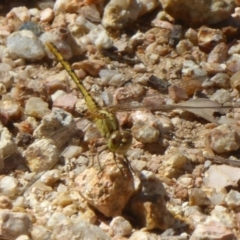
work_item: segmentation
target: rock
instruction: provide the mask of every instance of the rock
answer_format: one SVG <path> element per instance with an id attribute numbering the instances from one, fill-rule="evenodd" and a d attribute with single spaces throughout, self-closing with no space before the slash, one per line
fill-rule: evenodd
<path id="1" fill-rule="evenodd" d="M 151 232 L 147 232 L 136 230 L 131 236 L 129 239 L 130 240 L 146 240 L 144 239 L 153 240 L 159 240 L 159 235 Z"/>
<path id="2" fill-rule="evenodd" d="M 223 33 L 220 29 L 214 29 L 204 26 L 200 28 L 198 34 L 198 44 L 201 50 L 202 49 L 204 51 L 209 52 L 216 46 L 220 43 L 225 42 L 225 37 Z M 217 49 L 218 51 L 218 48 Z"/>
<path id="3" fill-rule="evenodd" d="M 55 182 L 59 180 L 61 176 L 61 171 L 57 169 L 53 169 L 53 170 L 48 171 L 44 174 L 40 177 L 42 178 L 40 178 L 43 183 L 50 186 Z"/>
<path id="4" fill-rule="evenodd" d="M 5 196 L 0 196 L 0 209 L 10 209 L 14 206 L 13 205 L 9 197 Z"/>
<path id="5" fill-rule="evenodd" d="M 30 19 L 30 15 L 28 11 L 28 8 L 24 6 L 20 6 L 22 7 L 16 7 L 11 9 L 11 11 L 5 16 L 8 18 L 14 18 L 14 17 L 19 19 L 23 22 L 29 21 Z"/>
<path id="6" fill-rule="evenodd" d="M 195 26 L 199 26 L 203 24 L 207 24 L 206 25 L 218 23 L 231 16 L 235 6 L 235 0 L 226 0 L 219 2 L 214 1 L 216 0 L 211 0 L 207 2 L 194 2 L 194 0 L 179 0 L 175 1 L 167 0 L 161 0 L 162 7 L 165 11 L 177 20 L 181 20 L 190 25 Z"/>
<path id="7" fill-rule="evenodd" d="M 27 21 L 29 22 L 24 22 L 21 26 L 20 24 L 19 31 L 26 30 L 28 30 L 35 34 L 38 38 L 43 32 L 43 31 L 40 26 L 40 25 L 32 21 Z"/>
<path id="8" fill-rule="evenodd" d="M 113 46 L 113 42 L 112 40 L 105 29 L 100 25 L 90 31 L 88 35 L 89 38 L 93 45 L 94 45 L 99 49 L 108 49 L 112 47 Z"/>
<path id="9" fill-rule="evenodd" d="M 232 75 L 233 74 L 240 70 L 240 54 L 233 54 L 226 62 L 227 69 L 225 69 L 229 72 L 228 73 Z"/>
<path id="10" fill-rule="evenodd" d="M 182 71 L 182 75 L 183 79 L 190 80 L 188 79 L 194 80 L 192 79 L 196 79 L 200 82 L 203 81 L 208 80 L 208 76 L 206 72 L 197 64 L 191 60 L 185 60 L 183 63 Z"/>
<path id="11" fill-rule="evenodd" d="M 59 158 L 59 152 L 53 141 L 49 139 L 40 139 L 42 140 L 37 140 L 33 143 L 24 151 L 24 155 L 26 159 L 26 162 L 31 172 L 36 172 L 36 173 L 40 172 L 45 171 L 54 167 L 57 162 Z"/>
<path id="12" fill-rule="evenodd" d="M 78 175 L 75 180 L 76 186 L 76 190 L 79 191 L 86 201 L 93 207 L 105 215 L 105 216 L 110 217 L 121 215 L 122 211 L 126 206 L 127 203 L 136 190 L 134 179 L 129 169 L 125 164 L 121 163 L 116 164 L 113 158 L 112 152 L 107 155 L 102 153 L 100 156 L 100 162 L 104 167 L 102 171 L 100 171 L 93 167 L 87 169 L 83 172 Z M 104 164 L 101 160 L 102 157 L 104 161 Z M 107 187 L 107 191 L 103 190 Z"/>
<path id="13" fill-rule="evenodd" d="M 211 205 L 211 202 L 209 198 L 208 198 L 206 193 L 200 189 L 196 188 L 192 188 L 191 190 L 190 188 L 189 199 L 190 205 L 202 206 L 206 206 Z"/>
<path id="14" fill-rule="evenodd" d="M 41 225 L 33 224 L 31 232 L 32 239 L 39 240 L 51 239 L 51 235 L 52 233 L 48 229 Z"/>
<path id="15" fill-rule="evenodd" d="M 224 73 L 226 72 L 226 68 L 227 68 L 226 64 L 222 64 L 214 63 L 211 64 L 206 62 L 202 62 L 201 65 L 203 70 L 207 72 L 208 73 L 206 74 L 213 75 L 220 73 Z"/>
<path id="16" fill-rule="evenodd" d="M 209 239 L 237 239 L 237 238 L 233 232 L 221 223 L 214 221 L 210 222 L 208 222 L 204 224 L 198 224 L 196 227 L 196 228 L 193 233 L 189 239 L 190 240 Z"/>
<path id="17" fill-rule="evenodd" d="M 32 97 L 28 99 L 25 106 L 25 115 L 26 113 L 29 117 L 30 116 L 34 117 L 38 119 L 42 119 L 43 117 L 51 112 L 48 107 L 48 103 L 44 102 L 41 98 L 37 97 Z"/>
<path id="18" fill-rule="evenodd" d="M 121 0 L 123 1 L 115 0 L 111 0 L 105 7 L 103 16 L 102 21 L 102 23 L 105 28 L 120 29 L 126 26 L 130 23 L 135 21 L 138 17 L 142 9 L 141 3 L 135 0 Z"/>
<path id="19" fill-rule="evenodd" d="M 186 39 L 181 40 L 178 44 L 177 43 L 176 50 L 179 55 L 183 55 L 185 52 L 190 51 L 193 47 L 193 45 L 191 41 Z"/>
<path id="20" fill-rule="evenodd" d="M 18 186 L 17 180 L 14 178 L 10 176 L 6 176 L 2 178 L 0 182 L 0 188 L 1 194 L 11 197 L 18 195 L 17 194 Z"/>
<path id="21" fill-rule="evenodd" d="M 238 150 L 240 146 L 240 137 L 236 131 L 229 126 L 225 124 L 224 124 L 215 128 L 210 132 L 209 139 L 210 146 L 214 151 L 218 153 L 221 153 Z"/>
<path id="22" fill-rule="evenodd" d="M 237 186 L 237 184 L 240 178 L 239 175 L 239 168 L 225 165 L 211 165 L 207 171 L 205 172 L 203 182 L 204 180 L 204 183 L 207 187 L 220 189 L 225 188 L 229 186 Z"/>
<path id="23" fill-rule="evenodd" d="M 16 239 L 18 236 L 23 235 L 28 235 L 30 234 L 31 226 L 31 222 L 28 216 L 24 213 L 17 213 L 11 212 L 8 210 L 0 210 L 0 223 L 1 221 L 0 230 L 0 234 L 10 238 L 12 238 Z"/>
<path id="24" fill-rule="evenodd" d="M 17 148 L 13 140 L 13 136 L 12 135 L 8 130 L 8 129 L 4 127 L 0 124 L 0 134 L 1 138 L 0 145 L 0 169 L 1 171 L 4 167 L 4 158 L 15 153 L 17 150 Z"/>
<path id="25" fill-rule="evenodd" d="M 235 208 L 240 206 L 240 194 L 239 192 L 234 190 L 230 190 L 230 191 L 226 196 L 225 201 L 227 205 L 233 209 L 235 209 Z"/>
<path id="26" fill-rule="evenodd" d="M 169 97 L 176 102 L 178 102 L 182 100 L 187 100 L 188 98 L 188 96 L 184 89 L 176 85 L 172 85 L 168 87 Z"/>
<path id="27" fill-rule="evenodd" d="M 218 73 L 210 79 L 210 81 L 213 85 L 215 87 L 222 88 L 226 89 L 229 88 L 230 84 L 230 79 L 229 75 L 228 75 L 225 73 Z"/>
<path id="28" fill-rule="evenodd" d="M 212 51 L 209 54 L 207 62 L 210 63 L 225 63 L 227 59 L 228 55 L 228 45 L 227 47 L 226 43 L 222 42 L 220 43 L 214 47 Z"/>
<path id="29" fill-rule="evenodd" d="M 1 114 L 8 117 L 11 120 L 20 120 L 21 117 L 23 113 L 22 114 L 22 109 L 19 103 L 9 100 L 5 100 L 7 101 L 2 101 L 0 102 Z"/>
<path id="30" fill-rule="evenodd" d="M 84 221 L 79 221 L 77 218 L 75 221 L 69 219 L 68 221 L 64 221 L 55 225 L 53 229 L 53 233 L 51 237 L 53 239 L 59 240 L 66 239 L 73 239 L 90 240 L 88 239 L 97 240 L 110 240 L 110 237 L 102 230 L 98 227 Z"/>
<path id="31" fill-rule="evenodd" d="M 166 203 L 167 195 L 162 183 L 153 173 L 146 171 L 142 171 L 140 178 L 142 185 L 141 191 L 136 194 L 130 201 L 128 208 L 131 213 L 135 218 L 137 220 L 137 224 L 145 229 L 150 230 L 157 228 L 158 229 L 164 230 L 168 228 L 173 224 L 174 220 L 171 215 L 168 211 L 166 207 Z"/>
<path id="32" fill-rule="evenodd" d="M 100 80 L 98 81 L 100 85 L 105 86 L 119 86 L 126 81 L 125 77 L 117 71 L 115 70 L 103 69 L 99 71 Z"/>
<path id="33" fill-rule="evenodd" d="M 231 102 L 232 100 L 232 99 L 231 95 L 229 91 L 224 89 L 220 89 L 216 91 L 210 98 L 210 100 L 215 101 L 216 101 L 222 104 Z"/>
<path id="34" fill-rule="evenodd" d="M 77 101 L 78 100 L 76 96 L 72 94 L 66 94 L 61 96 L 56 99 L 55 100 L 53 103 L 53 107 L 61 108 L 62 109 L 68 112 L 73 112 L 75 107 L 75 105 Z"/>
<path id="35" fill-rule="evenodd" d="M 125 219 L 121 216 L 118 216 L 113 218 L 110 224 L 110 231 L 112 236 L 124 237 L 125 236 L 130 236 L 132 232 L 132 227 L 130 223 Z"/>
<path id="36" fill-rule="evenodd" d="M 34 33 L 28 30 L 21 30 L 23 31 L 18 31 L 11 34 L 7 39 L 7 47 L 9 51 L 10 55 L 13 59 L 20 58 L 22 58 L 31 61 L 35 61 L 40 60 L 45 56 L 45 52 L 42 44 L 39 39 L 38 39 Z"/>
<path id="37" fill-rule="evenodd" d="M 43 10 L 40 14 L 40 20 L 43 22 L 48 22 L 52 21 L 52 20 L 54 17 L 54 13 L 52 9 L 51 8 L 47 8 Z"/>
<path id="38" fill-rule="evenodd" d="M 235 89 L 240 90 L 240 70 L 236 72 L 231 76 L 230 80 L 230 84 L 232 88 L 237 88 Z"/>

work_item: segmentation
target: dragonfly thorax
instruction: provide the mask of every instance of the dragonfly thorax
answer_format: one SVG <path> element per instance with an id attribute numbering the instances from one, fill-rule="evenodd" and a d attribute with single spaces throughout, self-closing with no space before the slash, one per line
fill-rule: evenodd
<path id="1" fill-rule="evenodd" d="M 130 147 L 132 143 L 132 135 L 129 131 L 125 131 L 119 130 L 120 131 L 116 131 L 112 133 L 111 133 L 107 141 L 108 148 L 113 152 L 118 154 L 125 155 L 128 150 Z"/>

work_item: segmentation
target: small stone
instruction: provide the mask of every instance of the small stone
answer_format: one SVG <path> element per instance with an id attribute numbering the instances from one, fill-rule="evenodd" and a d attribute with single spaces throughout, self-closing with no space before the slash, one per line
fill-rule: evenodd
<path id="1" fill-rule="evenodd" d="M 1 225 L 0 230 L 0 234 L 10 238 L 12 238 L 16 239 L 18 236 L 23 235 L 29 235 L 31 227 L 31 222 L 27 214 L 23 213 L 19 213 L 11 212 L 8 210 L 0 210 L 0 220 L 2 224 Z"/>
<path id="2" fill-rule="evenodd" d="M 190 205 L 204 206 L 211 205 L 211 201 L 210 200 L 207 196 L 205 192 L 200 189 L 196 188 L 192 188 L 194 189 L 191 189 L 189 195 L 189 199 Z"/>
<path id="3" fill-rule="evenodd" d="M 226 70 L 231 74 L 233 74 L 240 70 L 240 54 L 233 54 L 226 62 L 227 68 Z"/>
<path id="4" fill-rule="evenodd" d="M 18 237 L 17 236 L 16 240 L 32 240 L 28 237 L 30 236 L 24 235 L 22 235 Z"/>
<path id="5" fill-rule="evenodd" d="M 240 70 L 236 72 L 231 76 L 230 80 L 230 84 L 232 88 L 237 88 L 235 89 L 240 90 Z"/>
<path id="6" fill-rule="evenodd" d="M 208 239 L 237 239 L 233 232 L 224 225 L 222 223 L 211 221 L 213 222 L 208 222 L 204 224 L 198 224 L 196 227 L 189 240 Z"/>
<path id="7" fill-rule="evenodd" d="M 100 85 L 105 86 L 119 86 L 126 81 L 126 80 L 122 74 L 118 73 L 118 71 L 114 70 L 103 69 L 99 71 L 100 80 L 98 81 Z"/>
<path id="8" fill-rule="evenodd" d="M 110 235 L 121 237 L 126 236 L 130 236 L 132 232 L 132 227 L 130 223 L 125 219 L 121 216 L 118 216 L 113 218 L 110 224 L 111 229 L 110 230 L 112 234 Z"/>
<path id="9" fill-rule="evenodd" d="M 32 239 L 39 240 L 47 239 L 51 239 L 51 235 L 52 233 L 48 229 L 41 225 L 33 224 L 31 232 Z"/>
<path id="10" fill-rule="evenodd" d="M 79 157 L 79 156 L 83 151 L 82 147 L 78 146 L 69 146 L 61 155 L 67 159 L 70 159 L 75 157 Z"/>
<path id="11" fill-rule="evenodd" d="M 5 16 L 8 18 L 12 18 L 16 17 L 22 21 L 20 22 L 25 22 L 30 20 L 30 15 L 28 11 L 28 8 L 24 6 L 20 6 L 22 7 L 16 7 L 11 9 L 11 11 Z"/>
<path id="12" fill-rule="evenodd" d="M 207 72 L 210 75 L 212 75 L 220 73 L 225 73 L 226 71 L 227 66 L 226 66 L 225 62 L 224 64 L 213 63 L 211 64 L 206 62 L 202 62 L 201 65 L 203 70 Z"/>
<path id="13" fill-rule="evenodd" d="M 220 43 L 214 47 L 212 51 L 209 53 L 207 62 L 210 63 L 223 63 L 227 60 L 228 54 L 228 45 L 227 47 L 226 43 L 222 42 Z"/>
<path id="14" fill-rule="evenodd" d="M 52 9 L 51 8 L 47 8 L 43 10 L 40 14 L 40 20 L 43 22 L 49 22 L 53 19 L 54 15 L 54 13 Z"/>
<path id="15" fill-rule="evenodd" d="M 9 197 L 5 196 L 0 196 L 0 208 L 3 209 L 11 209 L 12 207 L 13 206 L 11 201 Z"/>
<path id="16" fill-rule="evenodd" d="M 176 50 L 179 55 L 183 55 L 185 52 L 190 51 L 193 47 L 193 46 L 192 42 L 186 39 L 181 40 L 178 44 L 177 43 Z"/>
<path id="17" fill-rule="evenodd" d="M 38 119 L 42 119 L 43 117 L 51 112 L 48 107 L 48 103 L 44 102 L 41 98 L 37 97 L 32 97 L 28 99 L 25 106 L 25 113 L 29 116 L 30 116 L 34 117 Z"/>
<path id="18" fill-rule="evenodd" d="M 218 153 L 221 153 L 238 150 L 240 146 L 240 138 L 236 131 L 229 126 L 225 124 L 224 124 L 217 127 L 210 132 L 209 138 L 209 142 L 211 147 L 214 151 Z"/>
<path id="19" fill-rule="evenodd" d="M 229 75 L 228 75 L 225 73 L 218 73 L 210 79 L 210 82 L 214 83 L 213 84 L 213 86 L 226 89 L 229 88 L 230 84 L 230 79 Z"/>
<path id="20" fill-rule="evenodd" d="M 3 115 L 8 116 L 9 119 L 14 120 L 19 120 L 21 118 L 22 114 L 22 110 L 20 104 L 16 102 L 12 101 L 4 101 L 0 102 L 1 111 L 1 115 L 2 113 Z"/>
<path id="21" fill-rule="evenodd" d="M 93 29 L 89 32 L 88 36 L 93 45 L 94 45 L 99 49 L 108 49 L 112 47 L 113 46 L 113 42 L 112 40 L 105 29 L 100 25 L 97 26 L 97 27 Z"/>
<path id="22" fill-rule="evenodd" d="M 41 176 L 41 180 L 44 184 L 48 185 L 52 185 L 55 182 L 60 179 L 61 175 L 61 171 L 57 169 L 53 169 L 53 170 L 48 171 L 44 174 Z"/>
<path id="23" fill-rule="evenodd" d="M 103 16 L 102 21 L 102 23 L 105 28 L 120 29 L 124 27 L 130 23 L 135 21 L 138 17 L 142 9 L 141 4 L 141 3 L 135 0 L 126 1 L 126 0 L 121 1 L 115 0 L 111 0 L 105 7 Z"/>
<path id="24" fill-rule="evenodd" d="M 224 89 L 220 89 L 216 91 L 210 98 L 210 100 L 220 102 L 218 103 L 222 104 L 226 103 L 231 102 L 232 98 L 230 92 Z"/>
<path id="25" fill-rule="evenodd" d="M 133 68 L 135 72 L 140 73 L 145 73 L 147 71 L 146 66 L 142 63 L 134 65 L 134 68 Z"/>
<path id="26" fill-rule="evenodd" d="M 175 19 L 178 19 L 193 26 L 200 26 L 205 24 L 208 25 L 220 22 L 230 17 L 234 10 L 235 6 L 234 0 L 225 0 L 217 5 L 215 0 L 204 2 L 199 2 L 196 6 L 194 0 L 179 0 L 173 1 L 169 0 L 161 1 L 162 6 L 165 11 Z"/>
<path id="27" fill-rule="evenodd" d="M 179 101 L 188 99 L 188 96 L 184 89 L 180 87 L 175 85 L 172 85 L 168 87 L 169 97 L 175 101 L 177 102 Z"/>
<path id="28" fill-rule="evenodd" d="M 108 217 L 121 215 L 122 211 L 125 207 L 130 198 L 134 194 L 135 190 L 134 180 L 131 173 L 128 168 L 120 163 L 119 162 L 117 167 L 113 157 L 112 153 L 100 155 L 100 163 L 105 165 L 103 171 L 99 173 L 99 170 L 95 168 L 88 168 L 83 172 L 78 175 L 75 180 L 76 186 L 76 190 L 79 191 L 86 201 L 93 207 Z M 103 190 L 107 187 L 107 191 Z M 101 174 L 101 177 L 98 175 Z"/>
<path id="29" fill-rule="evenodd" d="M 197 33 L 196 30 L 195 30 L 191 28 L 189 28 L 185 33 L 185 38 L 186 38 L 191 41 L 194 45 L 197 45 L 198 41 Z"/>
<path id="30" fill-rule="evenodd" d="M 47 139 L 40 139 L 42 140 L 37 140 L 27 148 L 27 149 L 24 153 L 25 159 L 26 157 L 26 162 L 29 168 L 32 172 L 40 172 L 45 171 L 52 168 L 57 162 L 59 158 L 59 152 L 57 148 L 53 142 Z"/>
<path id="31" fill-rule="evenodd" d="M 53 103 L 53 107 L 56 107 L 61 108 L 66 111 L 69 112 L 73 112 L 74 110 L 75 105 L 78 99 L 75 95 L 71 94 L 66 94 L 64 95 L 63 95 L 57 98 Z"/>
<path id="32" fill-rule="evenodd" d="M 239 192 L 234 190 L 230 190 L 230 191 L 226 196 L 225 201 L 229 207 L 231 207 L 233 209 L 240 206 L 240 194 Z"/>
<path id="33" fill-rule="evenodd" d="M 18 31 L 11 34 L 7 39 L 7 47 L 12 58 L 14 59 L 18 58 L 22 58 L 27 60 L 34 61 L 40 60 L 45 56 L 45 52 L 42 44 L 35 34 L 32 32 L 28 30 L 21 30 L 23 31 Z"/>
<path id="34" fill-rule="evenodd" d="M 198 34 L 198 44 L 201 49 L 207 52 L 211 51 L 215 46 L 220 43 L 225 41 L 225 37 L 223 33 L 220 29 L 214 29 L 204 26 L 200 28 Z"/>
<path id="35" fill-rule="evenodd" d="M 32 21 L 27 21 L 29 22 L 25 22 L 19 27 L 19 31 L 26 30 L 28 30 L 35 34 L 36 36 L 40 36 L 43 32 L 40 26 L 36 23 Z"/>

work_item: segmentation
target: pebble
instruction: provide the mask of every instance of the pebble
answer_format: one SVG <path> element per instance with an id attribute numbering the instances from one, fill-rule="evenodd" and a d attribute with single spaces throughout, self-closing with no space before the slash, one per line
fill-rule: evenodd
<path id="1" fill-rule="evenodd" d="M 105 86 L 119 86 L 126 81 L 125 77 L 116 70 L 103 69 L 99 71 L 100 80 L 98 82 L 100 85 Z"/>
<path id="2" fill-rule="evenodd" d="M 213 85 L 214 86 L 219 88 L 223 88 L 226 89 L 230 87 L 230 78 L 228 74 L 224 73 L 217 73 L 217 74 L 213 76 L 210 80 L 210 81 Z"/>
<path id="3" fill-rule="evenodd" d="M 207 61 L 209 63 L 225 63 L 226 59 L 227 61 L 228 55 L 228 47 L 226 43 L 224 42 L 222 42 L 220 43 L 214 47 L 212 51 L 209 53 Z"/>
<path id="4" fill-rule="evenodd" d="M 220 89 L 216 91 L 210 98 L 210 100 L 219 102 L 221 104 L 227 103 L 232 101 L 232 99 L 231 95 L 229 91 L 224 89 Z"/>
<path id="5" fill-rule="evenodd" d="M 57 148 L 53 142 L 49 140 L 45 139 L 40 139 L 42 140 L 37 140 L 32 144 L 25 150 L 24 155 L 26 159 L 26 162 L 30 170 L 37 173 L 40 172 L 45 171 L 52 168 L 57 162 L 59 158 L 59 152 Z"/>
<path id="6" fill-rule="evenodd" d="M 37 24 L 37 23 L 30 21 L 26 22 L 24 22 L 21 26 L 20 24 L 19 31 L 26 30 L 28 30 L 35 34 L 35 35 L 39 37 L 43 32 L 40 26 L 40 25 Z"/>
<path id="7" fill-rule="evenodd" d="M 19 19 L 20 20 L 22 21 L 20 22 L 25 22 L 30 20 L 30 15 L 28 11 L 28 8 L 24 6 L 20 6 L 22 7 L 16 7 L 11 9 L 11 11 L 5 16 L 8 18 L 15 18 L 15 17 Z"/>
<path id="8" fill-rule="evenodd" d="M 231 15 L 234 10 L 235 4 L 234 0 L 227 1 L 229 0 L 224 0 L 222 4 L 218 4 L 214 1 L 206 2 L 199 2 L 196 6 L 194 0 L 178 0 L 174 1 L 170 0 L 161 1 L 163 9 L 175 19 L 178 19 L 193 26 L 197 26 L 206 24 L 206 25 L 218 23 L 231 16 Z"/>
<path id="9" fill-rule="evenodd" d="M 13 205 L 10 198 L 6 196 L 0 196 L 0 209 L 10 209 L 14 206 Z"/>
<path id="10" fill-rule="evenodd" d="M 238 150 L 240 146 L 240 138 L 236 131 L 229 126 L 225 124 L 224 124 L 215 128 L 210 132 L 209 139 L 210 146 L 214 151 L 218 153 L 221 153 Z"/>
<path id="11" fill-rule="evenodd" d="M 209 52 L 216 46 L 220 43 L 225 41 L 225 37 L 223 33 L 220 29 L 214 29 L 204 26 L 200 28 L 198 34 L 198 44 L 200 48 L 201 49 L 207 52 Z"/>
<path id="12" fill-rule="evenodd" d="M 190 205 L 203 206 L 207 206 L 211 205 L 211 202 L 207 195 L 203 190 L 197 188 L 194 188 L 190 189 L 189 197 L 189 201 Z"/>
<path id="13" fill-rule="evenodd" d="M 203 181 L 204 181 L 205 186 L 208 187 L 216 189 L 222 189 L 227 187 L 228 186 L 237 186 L 237 184 L 239 180 L 239 168 L 234 167 L 225 165 L 224 164 L 222 165 L 211 165 L 207 171 L 205 172 Z"/>
<path id="14" fill-rule="evenodd" d="M 41 225 L 34 224 L 32 227 L 31 233 L 32 239 L 39 240 L 47 239 L 51 239 L 51 233 L 52 235 L 51 231 L 50 231 L 45 227 Z"/>
<path id="15" fill-rule="evenodd" d="M 1 103 L 0 101 L 1 113 L 2 114 L 6 116 L 8 116 L 9 119 L 14 120 L 19 120 L 21 117 L 23 113 L 22 114 L 22 109 L 20 105 L 18 105 L 20 104 L 14 101 L 2 101 Z"/>
<path id="16" fill-rule="evenodd" d="M 25 106 L 25 114 L 27 114 L 29 116 L 34 117 L 38 119 L 41 119 L 46 115 L 51 113 L 50 109 L 48 107 L 48 103 L 44 102 L 41 98 L 37 97 L 32 97 L 28 99 Z"/>
<path id="17" fill-rule="evenodd" d="M 177 43 L 176 50 L 179 55 L 182 55 L 188 51 L 190 51 L 192 49 L 193 45 L 193 44 L 190 40 L 186 39 L 181 40 L 178 44 Z"/>
<path id="18" fill-rule="evenodd" d="M 10 197 L 15 196 L 17 193 L 18 188 L 16 187 L 18 187 L 17 180 L 14 178 L 10 176 L 6 176 L 2 178 L 0 182 L 0 189 L 2 194 Z"/>
<path id="19" fill-rule="evenodd" d="M 230 209 L 233 209 L 240 206 L 240 194 L 239 192 L 234 190 L 230 190 L 230 191 L 226 196 L 225 201 L 228 206 L 232 208 Z"/>
<path id="20" fill-rule="evenodd" d="M 114 217 L 110 223 L 110 231 L 113 234 L 109 233 L 113 236 L 123 237 L 126 236 L 130 236 L 132 232 L 132 227 L 130 223 L 125 218 L 121 216 L 116 216 L 118 217 Z"/>
<path id="21" fill-rule="evenodd" d="M 232 88 L 237 88 L 235 89 L 240 90 L 240 70 L 239 70 L 233 74 L 230 79 L 230 84 Z"/>
<path id="22" fill-rule="evenodd" d="M 54 17 L 54 13 L 52 9 L 50 8 L 45 8 L 45 9 L 41 11 L 40 16 L 40 20 L 43 22 L 48 22 L 52 21 L 52 20 Z"/>
<path id="23" fill-rule="evenodd" d="M 75 95 L 71 94 L 67 94 L 60 96 L 54 100 L 53 104 L 53 108 L 54 107 L 60 108 L 66 111 L 71 113 L 72 112 L 74 111 L 75 105 L 76 104 L 78 99 Z"/>
<path id="24" fill-rule="evenodd" d="M 21 235 L 29 235 L 31 228 L 31 222 L 27 214 L 23 213 L 19 213 L 11 212 L 8 210 L 0 210 L 0 219 L 2 223 L 0 229 L 0 234 L 5 236 L 8 237 L 13 238 L 15 239 Z"/>
<path id="25" fill-rule="evenodd" d="M 44 47 L 43 46 L 39 39 L 38 39 L 34 33 L 28 30 L 23 30 L 21 31 L 17 31 L 8 36 L 7 41 L 7 47 L 9 51 L 9 53 L 12 59 L 22 58 L 27 60 L 34 61 L 41 60 L 45 55 Z"/>
<path id="26" fill-rule="evenodd" d="M 89 204 L 107 217 L 111 217 L 121 215 L 122 210 L 125 208 L 127 203 L 136 190 L 134 184 L 134 180 L 130 171 L 129 172 L 129 168 L 119 163 L 116 165 L 113 159 L 112 153 L 101 155 L 100 156 L 100 162 L 105 167 L 100 173 L 98 169 L 93 167 L 87 169 L 83 172 L 78 175 L 75 180 L 76 186 L 76 190 L 79 191 L 84 198 Z M 101 161 L 102 157 L 104 161 Z M 107 191 L 103 190 L 107 188 Z"/>
<path id="27" fill-rule="evenodd" d="M 61 171 L 57 169 L 52 169 L 54 170 L 47 171 L 44 175 L 40 176 L 42 177 L 40 178 L 43 183 L 47 185 L 51 185 L 55 182 L 59 180 L 61 176 Z"/>
<path id="28" fill-rule="evenodd" d="M 99 24 L 99 26 L 93 29 L 89 32 L 88 36 L 93 45 L 94 45 L 99 49 L 108 49 L 112 47 L 113 46 L 113 42 L 112 40 L 105 29 L 101 26 Z"/>
<path id="29" fill-rule="evenodd" d="M 229 73 L 230 74 L 232 75 L 233 74 L 240 70 L 240 54 L 232 54 L 234 55 L 230 56 L 226 62 L 227 69 L 226 67 L 226 69 Z"/>
<path id="30" fill-rule="evenodd" d="M 124 28 L 126 26 L 130 23 L 134 22 L 138 17 L 142 9 L 141 3 L 135 0 L 129 0 L 131 1 L 125 0 L 120 1 L 118 0 L 111 0 L 105 7 L 102 20 L 102 23 L 105 28 L 118 29 Z"/>
<path id="31" fill-rule="evenodd" d="M 208 222 L 204 224 L 198 224 L 196 227 L 196 228 L 189 239 L 189 240 L 206 239 L 237 239 L 237 238 L 233 232 L 225 226 L 222 224 L 215 221 L 211 221 L 213 222 Z"/>

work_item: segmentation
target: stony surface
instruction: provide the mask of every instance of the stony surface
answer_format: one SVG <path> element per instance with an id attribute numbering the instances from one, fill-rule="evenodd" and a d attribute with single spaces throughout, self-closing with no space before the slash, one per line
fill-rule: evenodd
<path id="1" fill-rule="evenodd" d="M 0 99 L 0 189 L 1 229 L 0 238 L 7 239 L 182 239 L 239 239 L 239 133 L 240 48 L 238 24 L 239 20 L 239 1 L 191 1 L 151 0 L 109 1 L 48 0 L 44 1 L 16 1 L 0 4 Z M 112 154 L 106 146 L 106 139 L 102 138 L 92 120 L 97 116 L 103 124 L 105 109 L 116 115 L 121 129 L 131 132 L 133 138 L 132 145 L 125 157 Z M 53 42 L 75 71 L 77 76 L 102 110 L 101 114 L 89 113 L 85 100 L 67 73 L 44 45 L 48 41 Z"/>

